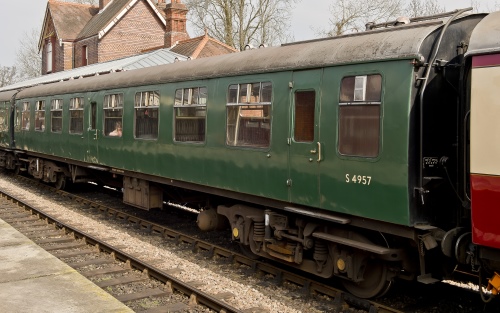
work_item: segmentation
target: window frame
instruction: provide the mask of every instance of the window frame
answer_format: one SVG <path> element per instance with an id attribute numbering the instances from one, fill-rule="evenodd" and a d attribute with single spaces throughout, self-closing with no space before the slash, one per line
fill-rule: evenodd
<path id="1" fill-rule="evenodd" d="M 273 90 L 274 84 L 272 80 L 264 79 L 255 79 L 251 81 L 247 81 L 230 83 L 227 88 L 226 108 L 225 143 L 226 147 L 238 149 L 248 149 L 266 151 L 270 150 L 272 145 L 272 127 L 273 105 L 273 98 L 274 94 Z M 233 139 L 234 144 L 231 144 L 231 141 L 229 129 L 229 111 L 234 108 L 239 108 L 240 112 L 242 107 L 248 110 L 261 109 L 263 115 L 267 108 L 268 116 L 254 117 L 250 117 L 250 119 L 255 119 L 259 124 L 259 129 L 265 129 L 258 120 L 264 121 L 268 120 L 268 136 L 266 145 L 250 144 L 238 144 L 238 138 Z M 255 84 L 259 84 L 259 90 L 258 101 L 253 101 L 252 97 L 257 97 L 252 94 Z M 270 95 L 264 99 L 264 85 L 269 86 Z M 236 128 L 239 127 L 238 120 L 240 118 L 236 118 L 235 127 L 235 131 L 234 138 L 239 132 Z M 243 86 L 246 85 L 246 91 L 242 92 L 241 86 Z M 235 90 L 236 86 L 236 94 L 231 90 Z M 238 113 L 239 117 L 241 117 L 241 113 Z"/>
<path id="2" fill-rule="evenodd" d="M 380 157 L 382 150 L 382 136 L 383 114 L 383 106 L 385 79 L 381 72 L 371 72 L 369 73 L 357 73 L 344 75 L 340 81 L 338 101 L 337 120 L 337 152 L 341 157 L 362 159 L 367 160 L 375 160 Z M 342 125 L 341 114 L 342 108 L 349 107 L 351 108 L 356 107 L 378 107 L 378 118 L 377 129 L 378 133 L 377 148 L 377 153 L 372 155 L 366 154 L 352 154 L 341 152 L 343 136 L 341 136 L 342 128 L 341 130 Z M 380 84 L 378 92 L 378 100 L 366 99 L 368 92 L 368 76 L 380 76 Z M 342 93 L 343 91 L 343 81 L 347 78 L 354 78 L 354 85 L 352 91 L 352 99 L 346 100 L 341 99 L 346 95 Z M 363 83 L 364 88 L 361 92 L 363 98 L 359 98 L 360 92 L 359 94 L 360 89 L 356 87 L 356 81 Z M 366 78 L 357 80 L 358 77 L 364 77 Z"/>
<path id="3" fill-rule="evenodd" d="M 49 38 L 46 45 L 46 71 L 47 73 L 51 73 L 53 70 L 53 49 L 52 38 Z"/>
<path id="4" fill-rule="evenodd" d="M 145 90 L 136 92 L 134 96 L 134 139 L 143 140 L 158 140 L 159 136 L 160 118 L 161 95 L 159 89 L 154 90 Z M 156 110 L 156 137 L 141 137 L 137 135 L 137 126 L 138 110 L 144 110 L 142 109 L 151 110 Z M 158 96 L 156 97 L 153 96 L 153 102 L 158 101 L 156 105 L 147 104 L 143 105 L 143 96 L 145 93 L 148 97 L 152 97 L 147 94 L 154 94 Z M 140 95 L 139 105 L 137 102 L 137 97 L 139 93 Z M 145 136 L 144 134 L 141 136 Z"/>
<path id="5" fill-rule="evenodd" d="M 123 137 L 123 126 L 124 104 L 125 100 L 123 92 L 116 92 L 110 93 L 104 95 L 102 108 L 103 116 L 102 118 L 103 126 L 102 132 L 104 137 L 111 138 L 119 138 Z M 121 128 L 122 132 L 121 135 L 114 136 L 109 134 L 113 132 L 117 128 L 109 131 L 107 128 L 106 119 L 112 119 L 114 120 L 119 118 L 120 120 L 119 122 L 115 121 L 115 127 L 116 127 L 116 123 L 120 123 Z M 107 117 L 106 114 L 107 111 L 113 111 L 116 110 L 121 110 L 121 116 L 117 117 L 111 116 Z M 106 99 L 111 99 L 111 101 L 106 101 Z"/>
<path id="6" fill-rule="evenodd" d="M 84 111 L 85 103 L 85 99 L 82 95 L 82 97 L 74 97 L 70 98 L 69 109 L 69 119 L 68 131 L 70 135 L 79 135 L 83 134 L 84 126 L 84 115 L 85 117 Z M 72 130 L 72 121 L 76 118 L 72 117 L 72 112 L 81 112 L 81 122 L 82 126 L 82 130 L 81 132 L 77 132 Z M 72 107 L 75 106 L 76 99 L 80 99 L 80 101 L 77 108 Z"/>
<path id="7" fill-rule="evenodd" d="M 83 45 L 82 48 L 82 66 L 87 66 L 88 64 L 88 47 L 87 45 Z"/>
<path id="8" fill-rule="evenodd" d="M 46 126 L 45 128 L 46 122 L 46 101 L 44 100 L 37 100 L 35 103 L 35 123 L 34 130 L 38 132 L 45 132 Z M 40 118 L 39 113 L 43 113 L 43 122 L 41 127 L 37 127 L 37 125 L 36 121 Z"/>
<path id="9" fill-rule="evenodd" d="M 23 101 L 21 107 L 21 119 L 20 130 L 25 131 L 29 131 L 31 126 L 31 102 L 29 101 Z"/>
<path id="10" fill-rule="evenodd" d="M 8 131 L 9 127 L 9 114 L 8 108 L 10 105 L 10 103 L 8 102 L 0 102 L 0 132 L 4 132 Z"/>
<path id="11" fill-rule="evenodd" d="M 63 114 L 64 100 L 61 98 L 54 98 L 56 99 L 51 99 L 51 111 L 50 109 L 51 115 L 51 132 L 54 133 L 62 133 L 63 129 Z M 61 129 L 59 130 L 54 130 L 54 119 L 60 119 L 60 123 Z M 60 117 L 58 116 L 54 116 L 54 113 L 60 113 Z"/>
<path id="12" fill-rule="evenodd" d="M 206 143 L 207 135 L 208 97 L 208 87 L 205 85 L 201 86 L 192 86 L 175 88 L 173 108 L 173 129 L 172 134 L 173 142 L 177 144 L 195 144 L 202 145 Z M 203 133 L 198 132 L 197 136 L 202 136 L 204 140 L 182 140 L 177 136 L 186 136 L 186 134 L 178 134 L 177 132 L 178 120 L 204 121 Z M 183 109 L 194 109 L 194 116 L 188 115 L 184 116 L 179 115 L 181 111 L 187 111 Z M 195 89 L 197 95 L 196 102 L 193 101 L 193 97 Z M 180 103 L 177 103 L 179 99 L 177 95 L 179 91 L 181 95 L 180 99 Z M 184 98 L 188 92 L 188 99 Z M 203 113 L 200 115 L 196 115 L 201 112 Z M 206 97 L 202 97 L 203 93 Z M 205 90 L 204 94 L 202 90 Z"/>
<path id="13" fill-rule="evenodd" d="M 314 142 L 316 138 L 316 128 L 317 94 L 317 89 L 302 89 L 300 90 L 296 90 L 293 94 L 294 98 L 293 117 L 293 127 L 292 138 L 295 143 L 304 144 L 309 144 Z M 312 93 L 313 97 L 312 106 L 312 123 L 307 126 L 312 126 L 312 134 L 308 133 L 313 137 L 309 140 L 304 139 L 306 138 L 297 138 L 297 132 L 298 128 L 297 127 L 298 123 L 297 116 L 298 116 L 297 111 L 298 105 L 297 107 L 298 93 L 303 95 L 307 93 Z M 304 136 L 304 132 L 299 135 Z M 299 121 L 306 121 L 303 119 Z M 305 107 L 303 104 L 301 107 Z"/>
<path id="14" fill-rule="evenodd" d="M 14 113 L 14 123 L 13 127 L 15 132 L 19 132 L 21 131 L 22 119 L 22 113 L 23 103 L 25 102 L 18 102 L 15 104 Z"/>

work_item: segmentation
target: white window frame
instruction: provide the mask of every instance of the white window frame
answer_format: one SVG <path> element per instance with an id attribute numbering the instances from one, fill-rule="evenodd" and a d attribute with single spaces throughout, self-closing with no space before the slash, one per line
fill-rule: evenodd
<path id="1" fill-rule="evenodd" d="M 52 51 L 53 51 L 52 43 L 51 39 L 49 39 L 46 46 L 47 60 L 46 64 L 47 66 L 46 70 L 48 71 L 46 72 L 52 72 L 53 68 L 53 55 Z"/>

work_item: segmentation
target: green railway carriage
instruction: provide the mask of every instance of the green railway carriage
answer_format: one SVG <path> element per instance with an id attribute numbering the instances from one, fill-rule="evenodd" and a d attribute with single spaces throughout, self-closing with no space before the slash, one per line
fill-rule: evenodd
<path id="1" fill-rule="evenodd" d="M 199 224 L 206 230 L 214 228 L 221 215 L 231 223 L 232 238 L 255 254 L 276 259 L 323 277 L 340 276 L 352 292 L 362 297 L 372 297 L 386 292 L 394 276 L 412 279 L 417 274 L 422 281 L 432 281 L 433 269 L 423 256 L 418 256 L 417 245 L 435 248 L 437 238 L 453 226 L 460 215 L 456 201 L 448 201 L 453 191 L 436 168 L 441 157 L 445 155 L 450 167 L 458 167 L 461 157 L 456 145 L 459 128 L 456 117 L 461 113 L 457 101 L 459 95 L 453 86 L 459 84 L 462 55 L 472 30 L 484 15 L 471 15 L 455 18 L 444 17 L 322 40 L 303 42 L 150 68 L 25 88 L 17 94 L 12 125 L 18 166 L 38 178 L 63 186 L 66 179 L 74 182 L 100 179 L 105 183 L 123 187 L 125 202 L 146 209 L 161 206 L 163 197 L 181 188 L 195 192 L 205 202 L 206 210 L 200 215 Z M 0 92 L 0 115 L 8 111 L 7 94 Z M 2 128 L 2 143 L 2 147 L 8 147 L 9 133 Z"/>
<path id="2" fill-rule="evenodd" d="M 0 166 L 11 170 L 16 168 L 16 162 L 14 154 L 12 149 L 14 148 L 13 135 L 11 128 L 13 115 L 11 114 L 12 110 L 11 108 L 14 98 L 18 91 L 16 90 L 12 90 L 10 91 L 5 91 L 0 93 Z"/>

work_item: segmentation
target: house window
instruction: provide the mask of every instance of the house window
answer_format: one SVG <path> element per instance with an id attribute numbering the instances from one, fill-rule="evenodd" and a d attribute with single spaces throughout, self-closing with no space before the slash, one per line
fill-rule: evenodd
<path id="1" fill-rule="evenodd" d="M 30 126 L 30 103 L 28 102 L 23 102 L 22 110 L 22 114 L 21 121 L 22 119 L 21 129 L 24 130 L 29 130 Z"/>
<path id="2" fill-rule="evenodd" d="M 379 153 L 380 137 L 381 105 L 381 101 L 382 79 L 381 75 L 376 74 L 374 75 L 355 76 L 343 77 L 341 85 L 339 107 L 339 139 L 338 150 L 340 154 L 352 156 L 369 157 L 377 157 Z"/>
<path id="3" fill-rule="evenodd" d="M 52 43 L 50 38 L 46 46 L 46 59 L 47 63 L 46 64 L 47 68 L 46 69 L 47 72 L 52 72 L 53 68 L 53 62 Z"/>
<path id="4" fill-rule="evenodd" d="M 69 133 L 74 134 L 82 134 L 83 132 L 84 110 L 83 112 L 84 106 L 84 97 L 79 97 L 77 98 L 71 98 L 70 101 L 69 114 L 70 112 L 70 118 Z"/>
<path id="5" fill-rule="evenodd" d="M 175 113 L 174 130 L 174 140 L 178 142 L 205 142 L 206 121 L 207 87 L 196 87 L 192 88 L 176 89 L 174 108 Z"/>
<path id="6" fill-rule="evenodd" d="M 159 91 L 148 91 L 144 92 L 140 92 L 136 93 L 135 98 L 135 132 L 134 134 L 135 138 L 146 139 L 154 139 L 158 138 L 158 120 L 159 114 L 160 98 Z"/>
<path id="7" fill-rule="evenodd" d="M 250 83 L 230 85 L 228 92 L 226 138 L 226 144 L 230 146 L 238 146 L 264 148 L 269 147 L 270 143 L 271 127 L 271 109 L 272 87 L 271 82 L 258 82 L 256 83 Z"/>
<path id="8" fill-rule="evenodd" d="M 45 129 L 45 101 L 37 101 L 35 104 L 35 131 L 44 131 Z"/>
<path id="9" fill-rule="evenodd" d="M 105 96 L 103 105 L 104 115 L 104 132 L 105 136 L 118 137 L 122 137 L 122 127 L 123 105 L 123 94 L 111 94 Z"/>
<path id="10" fill-rule="evenodd" d="M 88 65 L 88 49 L 87 45 L 84 45 L 82 48 L 82 66 L 84 66 Z"/>
<path id="11" fill-rule="evenodd" d="M 62 118 L 63 100 L 61 99 L 53 99 L 51 102 L 51 131 L 55 133 L 61 133 L 62 131 Z"/>

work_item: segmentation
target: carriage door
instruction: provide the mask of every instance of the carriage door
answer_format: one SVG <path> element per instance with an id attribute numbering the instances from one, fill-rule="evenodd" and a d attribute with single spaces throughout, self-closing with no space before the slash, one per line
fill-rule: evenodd
<path id="1" fill-rule="evenodd" d="M 289 197 L 291 202 L 299 204 L 314 206 L 319 206 L 319 166 L 321 159 L 321 147 L 319 141 L 320 88 L 322 69 L 294 72 L 290 98 L 290 121 L 289 152 L 289 179 L 287 183 L 289 188 Z"/>
<path id="2" fill-rule="evenodd" d="M 89 125 L 87 131 L 88 147 L 86 157 L 86 161 L 92 163 L 98 163 L 99 159 L 98 158 L 98 146 L 99 138 L 101 134 L 98 129 L 98 113 L 97 104 L 95 101 L 91 101 L 89 106 L 88 115 L 88 119 Z"/>

